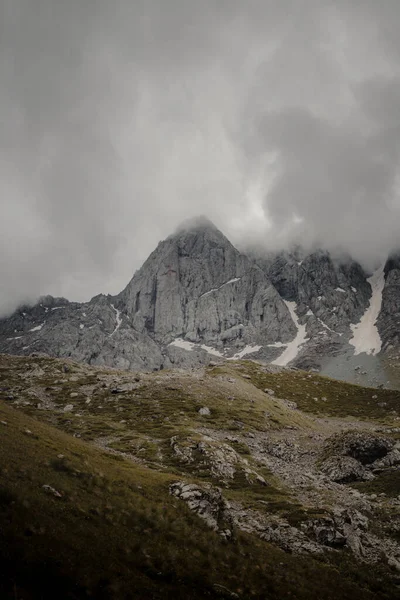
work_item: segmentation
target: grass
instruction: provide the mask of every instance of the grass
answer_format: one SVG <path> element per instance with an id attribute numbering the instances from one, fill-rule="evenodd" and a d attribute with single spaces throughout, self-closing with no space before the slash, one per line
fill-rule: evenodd
<path id="1" fill-rule="evenodd" d="M 334 553 L 323 559 L 293 557 L 251 535 L 236 532 L 229 544 L 212 531 L 180 501 L 168 495 L 169 484 L 181 479 L 200 484 L 207 482 L 220 485 L 227 500 L 241 503 L 244 507 L 284 517 L 293 525 L 326 514 L 323 509 L 302 506 L 267 468 L 256 465 L 242 436 L 250 431 L 262 435 L 289 427 L 311 432 L 317 427 L 314 417 L 303 413 L 344 416 L 367 407 L 362 417 L 389 423 L 399 405 L 398 392 L 370 390 L 299 372 L 267 375 L 258 364 L 244 361 L 206 370 L 205 376 L 167 372 L 142 375 L 132 391 L 112 394 L 113 379 L 133 381 L 133 375 L 109 369 L 98 369 L 54 359 L 0 356 L 0 420 L 8 424 L 0 426 L 0 598 L 27 598 L 135 598 L 229 598 L 223 589 L 231 590 L 241 598 L 298 599 L 340 598 L 388 600 L 396 596 L 390 580 L 380 569 L 366 570 L 347 555 L 343 563 Z M 192 463 L 184 464 L 173 455 L 170 440 L 175 435 L 184 446 L 208 432 L 224 433 L 240 458 L 234 479 L 223 481 L 211 475 L 209 462 L 203 453 L 194 451 Z M 267 480 L 267 486 L 247 481 L 241 460 Z M 273 388 L 277 397 L 295 401 L 304 412 L 292 410 L 262 391 Z M 386 394 L 383 407 L 367 403 L 374 392 Z M 101 443 L 117 454 L 105 454 L 91 443 Z M 211 415 L 201 417 L 199 409 L 207 405 Z M 326 401 L 315 402 L 310 395 L 326 397 Z"/>
<path id="2" fill-rule="evenodd" d="M 378 578 L 374 584 L 380 588 L 374 595 L 367 587 L 373 585 L 365 578 L 350 570 L 345 576 L 336 569 L 312 559 L 291 556 L 270 545 L 250 536 L 238 533 L 232 543 L 225 542 L 180 502 L 168 495 L 168 486 L 175 478 L 102 453 L 89 445 L 0 403 L 0 419 L 8 424 L 1 426 L 0 464 L 2 484 L 0 490 L 1 569 L 0 590 L 2 598 L 149 598 L 220 598 L 223 587 L 238 594 L 240 598 L 272 598 L 325 599 L 390 598 L 392 592 L 388 583 Z M 61 498 L 45 491 L 42 485 L 49 485 L 60 493 Z M 35 435 L 24 435 L 27 428 Z"/>
<path id="3" fill-rule="evenodd" d="M 376 420 L 388 422 L 392 422 L 396 417 L 400 417 L 400 390 L 395 390 L 368 388 L 301 371 L 284 371 L 276 373 L 265 373 L 261 366 L 250 361 L 242 361 L 234 368 L 225 366 L 210 370 L 210 374 L 215 375 L 228 372 L 235 372 L 250 376 L 252 384 L 261 390 L 272 389 L 277 397 L 296 402 L 299 409 L 307 413 L 325 416 L 346 417 L 350 416 L 360 419 Z"/>
<path id="4" fill-rule="evenodd" d="M 376 475 L 374 479 L 370 481 L 353 483 L 350 485 L 361 492 L 369 494 L 385 494 L 386 496 L 394 498 L 400 496 L 400 470 L 388 469 Z"/>

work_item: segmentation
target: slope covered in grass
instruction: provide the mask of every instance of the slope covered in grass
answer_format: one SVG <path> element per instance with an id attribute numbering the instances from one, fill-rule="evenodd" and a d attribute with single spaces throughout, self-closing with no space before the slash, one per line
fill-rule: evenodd
<path id="1" fill-rule="evenodd" d="M 257 388 L 273 390 L 277 397 L 284 398 L 291 401 L 295 401 L 299 409 L 305 412 L 320 415 L 343 417 L 351 416 L 358 419 L 377 420 L 392 422 L 400 416 L 400 391 L 391 389 L 380 389 L 365 387 L 302 371 L 292 370 L 271 373 L 262 369 L 259 364 L 248 361 L 243 361 L 238 368 L 243 373 L 249 376 L 252 382 Z M 214 374 L 219 369 L 213 369 Z M 227 367 L 221 368 L 225 372 Z"/>
<path id="2" fill-rule="evenodd" d="M 131 374 L 39 357 L 0 357 L 0 598 L 26 598 L 86 598 L 224 598 L 371 599 L 391 599 L 397 597 L 396 580 L 389 577 L 386 564 L 370 566 L 356 561 L 347 548 L 317 555 L 297 556 L 233 525 L 229 542 L 210 528 L 180 500 L 170 495 L 169 486 L 178 481 L 221 487 L 227 501 L 268 516 L 287 519 L 288 526 L 325 515 L 329 506 L 318 497 L 313 503 L 303 505 L 308 483 L 298 497 L 280 469 L 284 462 L 267 462 L 258 453 L 270 444 L 290 443 L 292 434 L 313 444 L 323 431 L 313 416 L 293 408 L 263 391 L 263 386 L 285 391 L 285 399 L 296 384 L 296 403 L 308 403 L 308 385 L 303 387 L 305 374 L 288 372 L 286 379 L 248 362 L 230 364 L 207 371 Z M 221 466 L 221 458 L 234 457 L 234 473 L 231 477 L 214 468 Z M 374 418 L 392 421 L 392 408 Z M 255 481 L 255 474 L 260 475 L 266 484 Z M 189 461 L 179 460 L 180 454 L 191 457 Z M 206 406 L 210 413 L 199 412 Z M 175 453 L 171 439 L 179 450 Z"/>
<path id="3" fill-rule="evenodd" d="M 0 408 L 1 428 L 0 464 L 1 468 L 0 509 L 1 537 L 1 566 L 0 589 L 2 598 L 110 598 L 180 598 L 229 597 L 225 588 L 244 598 L 338 598 L 375 598 L 365 587 L 369 582 L 356 582 L 332 568 L 317 562 L 290 556 L 265 543 L 241 534 L 228 544 L 167 493 L 171 477 L 106 455 L 87 445 L 1 404 Z"/>

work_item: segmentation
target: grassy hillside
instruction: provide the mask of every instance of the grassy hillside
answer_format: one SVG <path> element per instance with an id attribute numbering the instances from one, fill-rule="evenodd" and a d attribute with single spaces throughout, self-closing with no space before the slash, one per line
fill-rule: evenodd
<path id="1" fill-rule="evenodd" d="M 315 419 L 300 411 L 287 410 L 277 400 L 256 388 L 265 384 L 250 362 L 227 367 L 229 371 L 201 374 L 173 373 L 135 376 L 42 358 L 0 357 L 0 565 L 0 599 L 77 598 L 238 598 L 357 599 L 395 599 L 397 582 L 388 578 L 386 570 L 357 563 L 347 550 L 314 557 L 292 555 L 253 535 L 235 529 L 231 541 L 225 540 L 179 500 L 169 494 L 169 484 L 181 480 L 222 485 L 229 500 L 268 506 L 268 510 L 293 516 L 311 508 L 302 506 L 287 485 L 266 467 L 256 463 L 241 434 L 262 435 L 296 427 L 303 432 L 315 432 Z M 169 441 L 172 435 L 185 440 L 201 430 L 227 433 L 238 454 L 266 478 L 267 486 L 256 486 L 246 481 L 239 469 L 233 481 L 216 481 L 202 463 L 181 464 L 174 459 Z M 200 416 L 199 407 L 208 406 L 211 415 Z M 121 390 L 125 383 L 135 387 L 127 393 Z"/>

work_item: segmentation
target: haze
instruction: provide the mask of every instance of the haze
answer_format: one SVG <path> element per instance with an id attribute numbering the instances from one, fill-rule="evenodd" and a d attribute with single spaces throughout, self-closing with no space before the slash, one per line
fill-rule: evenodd
<path id="1" fill-rule="evenodd" d="M 98 292 L 118 293 L 154 247 L 186 218 L 205 213 L 233 242 L 242 246 L 255 240 L 267 248 L 280 249 L 296 243 L 342 249 L 369 266 L 400 246 L 399 156 L 400 144 L 400 7 L 398 0 L 335 0 L 247 0 L 114 0 L 0 0 L 0 313 L 5 314 L 24 301 L 48 293 L 85 301 Z"/>

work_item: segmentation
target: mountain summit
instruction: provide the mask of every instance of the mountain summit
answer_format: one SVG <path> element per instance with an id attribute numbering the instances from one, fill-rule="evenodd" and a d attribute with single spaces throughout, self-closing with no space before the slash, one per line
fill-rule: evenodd
<path id="1" fill-rule="evenodd" d="M 32 307 L 22 307 L 9 317 L 0 321 L 0 351 L 15 354 L 42 352 L 61 357 L 69 357 L 92 364 L 108 365 L 126 369 L 162 369 L 173 365 L 187 367 L 207 363 L 211 360 L 250 357 L 280 365 L 333 370 L 335 375 L 349 378 L 360 362 L 376 381 L 384 382 L 385 374 L 370 365 L 375 356 L 399 347 L 398 324 L 399 311 L 398 294 L 400 267 L 398 257 L 393 257 L 370 278 L 358 264 L 348 259 L 336 262 L 326 251 L 316 251 L 308 255 L 286 252 L 265 256 L 248 256 L 238 251 L 215 225 L 204 216 L 185 222 L 170 236 L 159 244 L 121 293 L 116 296 L 99 295 L 86 303 L 71 303 L 64 299 L 44 298 Z"/>

